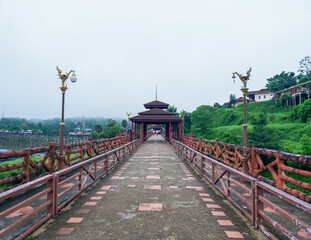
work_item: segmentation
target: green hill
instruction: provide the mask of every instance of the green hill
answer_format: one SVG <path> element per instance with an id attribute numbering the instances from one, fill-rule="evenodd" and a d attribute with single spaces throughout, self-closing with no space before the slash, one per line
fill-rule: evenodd
<path id="1" fill-rule="evenodd" d="M 286 108 L 278 106 L 272 101 L 249 103 L 246 105 L 248 130 L 248 146 L 254 145 L 261 147 L 270 148 L 298 154 L 311 154 L 311 100 L 307 100 L 304 104 L 291 108 Z M 229 143 L 242 145 L 243 137 L 242 125 L 243 123 L 243 103 L 235 108 L 223 108 L 216 109 L 210 106 L 205 105 L 198 107 L 195 111 L 191 113 L 191 133 L 203 138 L 210 140 L 218 140 Z"/>

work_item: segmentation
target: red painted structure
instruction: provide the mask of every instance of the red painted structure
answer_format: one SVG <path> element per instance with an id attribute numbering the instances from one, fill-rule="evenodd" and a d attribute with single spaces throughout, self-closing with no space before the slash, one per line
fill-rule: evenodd
<path id="1" fill-rule="evenodd" d="M 158 124 L 165 125 L 166 133 L 166 138 L 170 142 L 173 134 L 175 138 L 176 137 L 181 139 L 181 126 L 182 118 L 175 116 L 173 113 L 163 110 L 168 108 L 169 104 L 157 100 L 144 104 L 145 108 L 150 110 L 138 113 L 138 115 L 129 119 L 132 123 L 132 131 L 135 138 L 139 136 L 141 137 L 142 141 L 144 141 L 147 134 L 147 124 Z M 135 124 L 134 129 L 133 124 Z"/>

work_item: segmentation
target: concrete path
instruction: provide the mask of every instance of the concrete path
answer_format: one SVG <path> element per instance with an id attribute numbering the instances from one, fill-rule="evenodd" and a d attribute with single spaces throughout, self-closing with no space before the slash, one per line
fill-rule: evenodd
<path id="1" fill-rule="evenodd" d="M 121 164 L 111 173 L 103 179 L 99 181 L 68 206 L 55 217 L 31 235 L 36 239 L 166 239 L 170 240 L 177 239 L 260 239 L 266 239 L 259 230 L 255 230 L 245 218 L 224 198 L 213 190 L 183 159 L 178 156 L 170 145 L 166 143 L 161 136 L 152 136 L 147 142 L 142 145 L 132 157 Z"/>

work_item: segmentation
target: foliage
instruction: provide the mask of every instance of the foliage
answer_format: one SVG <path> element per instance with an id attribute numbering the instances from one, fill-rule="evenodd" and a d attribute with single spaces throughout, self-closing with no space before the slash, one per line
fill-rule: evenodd
<path id="1" fill-rule="evenodd" d="M 11 131 L 18 132 L 22 130 L 32 130 L 33 133 L 36 133 L 40 131 L 45 134 L 60 134 L 60 118 L 56 118 L 44 120 L 33 119 L 29 120 L 18 118 L 0 118 L 0 129 Z M 105 125 L 108 119 L 104 118 L 91 118 L 77 117 L 75 118 L 69 118 L 65 119 L 65 134 L 68 134 L 69 132 L 73 132 L 77 129 L 83 130 L 83 127 L 88 128 L 93 128 L 96 123 L 100 123 L 103 125 Z"/>
<path id="2" fill-rule="evenodd" d="M 229 98 L 228 107 L 229 108 L 235 107 L 234 106 L 236 103 L 236 98 L 235 94 L 230 94 Z"/>
<path id="3" fill-rule="evenodd" d="M 191 113 L 187 112 L 184 110 L 183 109 L 180 113 L 180 117 L 183 116 L 184 116 L 184 121 L 183 123 L 185 134 L 190 134 L 191 130 Z"/>
<path id="4" fill-rule="evenodd" d="M 224 107 L 217 102 L 215 102 L 213 106 L 215 106 L 213 107 L 217 109 L 222 107 Z"/>
<path id="5" fill-rule="evenodd" d="M 270 91 L 272 92 L 276 92 L 292 86 L 297 84 L 297 77 L 295 77 L 295 73 L 291 72 L 287 72 L 287 73 L 283 71 L 281 74 L 278 74 L 268 79 L 267 80 L 266 88 Z"/>
<path id="6" fill-rule="evenodd" d="M 311 141 L 310 137 L 306 134 L 303 134 L 303 135 L 301 139 L 303 154 L 306 155 L 311 155 Z"/>
<path id="7" fill-rule="evenodd" d="M 299 84 L 304 83 L 306 82 L 311 81 L 311 76 L 310 75 L 308 76 L 299 75 L 298 78 L 298 82 Z"/>
<path id="8" fill-rule="evenodd" d="M 301 60 L 299 64 L 300 64 L 298 71 L 299 73 L 300 71 L 301 75 L 307 76 L 311 76 L 311 61 L 310 56 L 307 56 L 305 57 Z"/>
<path id="9" fill-rule="evenodd" d="M 176 107 L 173 105 L 169 105 L 169 106 L 166 110 L 166 111 L 174 113 L 175 116 L 179 116 L 179 113 L 177 111 L 177 107 Z"/>
<path id="10" fill-rule="evenodd" d="M 102 124 L 98 123 L 96 123 L 94 127 L 95 132 L 100 133 L 103 131 L 103 127 Z"/>
<path id="11" fill-rule="evenodd" d="M 265 148 L 277 150 L 281 148 L 279 143 L 280 141 L 279 140 L 281 136 L 280 132 L 278 131 L 274 128 L 268 128 L 267 126 L 268 122 L 266 113 L 259 113 L 256 117 L 252 118 L 253 129 L 249 132 L 248 137 L 249 146 L 250 145 L 254 145 L 261 148 Z"/>
<path id="12" fill-rule="evenodd" d="M 299 119 L 301 122 L 306 123 L 309 118 L 310 120 L 311 116 L 311 99 L 308 99 L 302 104 L 295 106 L 292 110 L 289 115 L 289 119 L 290 118 L 293 120 Z"/>
<path id="13" fill-rule="evenodd" d="M 199 106 L 196 110 L 191 113 L 191 120 L 192 126 L 191 124 L 191 129 L 194 134 L 202 134 L 206 133 L 208 128 L 212 126 L 213 122 L 214 114 L 215 110 L 213 107 L 206 105 L 201 105 L 203 106 Z"/>
<path id="14" fill-rule="evenodd" d="M 280 104 L 282 105 L 280 106 L 287 107 L 289 106 L 290 99 L 291 101 L 291 96 L 287 95 L 288 94 L 283 94 L 281 98 Z"/>
<path id="15" fill-rule="evenodd" d="M 127 127 L 128 123 L 126 119 L 123 119 L 121 123 L 122 127 L 125 128 Z"/>
<path id="16" fill-rule="evenodd" d="M 103 133 L 104 138 L 110 138 L 114 137 L 118 134 L 122 133 L 124 131 L 120 125 L 114 120 L 113 119 L 109 119 L 107 123 L 104 127 Z"/>

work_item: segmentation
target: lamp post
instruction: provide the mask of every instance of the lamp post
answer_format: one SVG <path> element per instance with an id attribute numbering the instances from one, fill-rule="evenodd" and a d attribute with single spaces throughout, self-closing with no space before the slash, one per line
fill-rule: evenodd
<path id="1" fill-rule="evenodd" d="M 180 140 L 182 141 L 180 142 L 183 142 L 184 132 L 184 118 L 186 114 L 185 112 L 181 114 L 182 120 L 182 135 Z"/>
<path id="2" fill-rule="evenodd" d="M 128 113 L 126 112 L 128 119 L 128 127 L 130 130 L 130 117 L 132 113 Z"/>
<path id="3" fill-rule="evenodd" d="M 248 161 L 246 152 L 247 142 L 247 133 L 246 114 L 246 96 L 248 91 L 247 84 L 248 79 L 249 81 L 251 70 L 252 72 L 252 68 L 250 67 L 248 71 L 245 73 L 247 74 L 246 76 L 242 76 L 242 75 L 236 72 L 234 72 L 232 77 L 235 81 L 236 76 L 234 75 L 236 75 L 239 77 L 243 84 L 241 90 L 243 94 L 244 101 L 243 102 L 243 116 L 244 114 L 243 123 L 243 147 L 244 145 L 243 153 L 242 168 L 242 172 L 248 174 L 248 172 L 249 174 L 247 161 Z"/>
<path id="4" fill-rule="evenodd" d="M 130 129 L 130 117 L 132 113 L 128 113 L 126 112 L 128 119 L 128 128 L 130 135 L 130 141 L 132 141 L 132 131 Z"/>
<path id="5" fill-rule="evenodd" d="M 59 159 L 58 170 L 60 170 L 64 168 L 64 160 L 65 158 L 63 150 L 64 146 L 64 125 L 65 127 L 64 118 L 64 107 L 65 97 L 65 93 L 67 89 L 66 81 L 72 72 L 71 78 L 70 76 L 70 81 L 74 83 L 77 81 L 77 78 L 75 74 L 75 70 L 71 70 L 67 73 L 66 74 L 62 74 L 62 72 L 57 65 L 56 69 L 58 72 L 59 79 L 61 79 L 62 85 L 60 88 L 62 93 L 62 106 L 61 121 L 60 125 L 61 129 L 60 134 L 60 144 Z"/>

